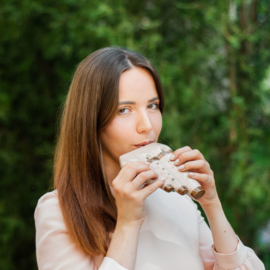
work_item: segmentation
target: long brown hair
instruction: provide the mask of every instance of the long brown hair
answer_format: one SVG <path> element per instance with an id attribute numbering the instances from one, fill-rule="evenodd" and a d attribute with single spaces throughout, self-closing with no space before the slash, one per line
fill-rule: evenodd
<path id="1" fill-rule="evenodd" d="M 70 238 L 85 252 L 90 255 L 107 254 L 109 234 L 115 230 L 117 215 L 117 207 L 106 178 L 103 166 L 101 146 L 99 139 L 100 131 L 109 124 L 114 117 L 118 109 L 119 95 L 119 82 L 121 74 L 126 70 L 133 68 L 134 66 L 144 68 L 150 72 L 155 82 L 160 101 L 160 110 L 163 114 L 164 106 L 164 97 L 161 83 L 158 73 L 148 59 L 137 53 L 120 47 L 107 47 L 94 52 L 84 59 L 77 67 L 66 99 L 64 104 L 57 138 L 57 142 L 54 160 L 54 186 L 57 190 L 60 205 Z"/>

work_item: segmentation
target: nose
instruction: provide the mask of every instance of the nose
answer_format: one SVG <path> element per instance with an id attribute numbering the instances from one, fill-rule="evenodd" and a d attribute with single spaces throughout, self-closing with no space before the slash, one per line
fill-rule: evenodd
<path id="1" fill-rule="evenodd" d="M 149 133 L 152 129 L 152 124 L 150 119 L 147 113 L 148 112 L 143 112 L 139 114 L 138 113 L 137 124 L 137 132 L 140 133 Z"/>

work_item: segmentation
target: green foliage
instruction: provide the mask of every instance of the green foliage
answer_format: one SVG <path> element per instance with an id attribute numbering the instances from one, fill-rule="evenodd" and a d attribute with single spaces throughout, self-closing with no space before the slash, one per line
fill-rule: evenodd
<path id="1" fill-rule="evenodd" d="M 175 149 L 187 145 L 200 150 L 214 169 L 217 188 L 225 213 L 236 232 L 245 244 L 259 251 L 260 245 L 256 243 L 257 231 L 269 220 L 270 202 L 270 122 L 269 45 L 270 16 L 270 1 L 181 1 L 177 0 L 163 1 L 95 1 L 75 0 L 44 1 L 11 0 L 2 2 L 0 12 L 0 144 L 0 173 L 1 177 L 0 188 L 0 269 L 36 269 L 35 254 L 35 233 L 33 215 L 37 200 L 50 188 L 52 175 L 52 160 L 55 144 L 58 110 L 66 96 L 71 78 L 77 64 L 90 53 L 100 48 L 113 45 L 123 46 L 142 53 L 154 63 L 162 78 L 166 99 L 165 113 L 163 117 L 163 128 L 159 141 Z M 265 254 L 265 260 L 270 260 Z"/>

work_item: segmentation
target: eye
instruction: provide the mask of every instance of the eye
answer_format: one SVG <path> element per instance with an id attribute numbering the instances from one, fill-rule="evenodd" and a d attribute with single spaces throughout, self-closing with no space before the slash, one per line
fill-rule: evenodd
<path id="1" fill-rule="evenodd" d="M 128 110 L 130 108 L 125 107 L 123 108 L 121 108 L 118 112 L 118 114 L 123 115 L 127 114 L 122 112 L 125 110 Z M 157 103 L 152 103 L 147 106 L 156 105 L 156 109 L 155 107 L 154 110 L 158 110 L 159 108 L 159 104 Z"/>
<path id="2" fill-rule="evenodd" d="M 157 103 L 153 103 L 148 106 L 152 105 L 156 105 L 156 108 L 159 109 L 159 104 Z"/>
<path id="3" fill-rule="evenodd" d="M 129 108 L 123 108 L 119 110 L 118 113 L 121 114 L 125 114 L 120 112 Z"/>

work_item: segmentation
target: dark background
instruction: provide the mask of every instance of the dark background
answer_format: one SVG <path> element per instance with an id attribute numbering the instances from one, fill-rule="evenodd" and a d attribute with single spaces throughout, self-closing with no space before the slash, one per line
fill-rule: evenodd
<path id="1" fill-rule="evenodd" d="M 0 189 L 0 268 L 4 270 L 25 269 L 37 269 L 35 254 L 35 231 L 33 215 L 38 199 L 49 190 L 52 183 L 53 156 L 60 108 L 64 101 L 75 69 L 78 63 L 95 50 L 107 46 L 118 45 L 140 52 L 153 62 L 160 74 L 164 87 L 166 105 L 160 142 L 169 145 L 173 150 L 188 145 L 201 151 L 214 170 L 218 192 L 227 218 L 244 244 L 254 249 L 266 265 L 266 269 L 270 269 L 269 245 L 261 231 L 270 219 L 270 117 L 270 2 L 265 0 L 236 1 L 150 0 L 126 1 L 122 0 L 106 1 L 64 0 L 50 1 L 9 0 L 0 2 Z"/>

